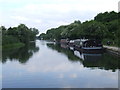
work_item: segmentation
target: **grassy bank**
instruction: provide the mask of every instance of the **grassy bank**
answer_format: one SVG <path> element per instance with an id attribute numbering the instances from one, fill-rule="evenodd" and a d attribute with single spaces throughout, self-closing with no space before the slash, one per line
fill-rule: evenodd
<path id="1" fill-rule="evenodd" d="M 9 49 L 13 49 L 22 47 L 26 44 L 22 43 L 15 43 L 11 44 L 3 45 L 2 48 L 4 50 Z"/>
<path id="2" fill-rule="evenodd" d="M 102 42 L 103 46 L 104 45 L 115 47 L 120 47 L 120 44 L 118 40 L 117 39 L 113 40 L 109 39 L 104 39 Z M 110 42 L 109 45 L 107 44 L 108 40 Z"/>

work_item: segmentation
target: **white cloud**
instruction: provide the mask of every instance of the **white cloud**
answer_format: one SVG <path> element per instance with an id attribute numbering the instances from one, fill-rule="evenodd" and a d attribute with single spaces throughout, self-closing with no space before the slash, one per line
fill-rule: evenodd
<path id="1" fill-rule="evenodd" d="M 36 23 L 42 23 L 42 21 L 40 20 L 35 20 Z"/>
<path id="2" fill-rule="evenodd" d="M 21 16 L 11 16 L 11 18 L 16 20 L 23 21 L 28 21 L 28 18 Z"/>
<path id="3" fill-rule="evenodd" d="M 5 20 L 0 21 L 0 24 L 7 26 L 10 26 L 15 25 L 22 22 L 29 26 L 37 26 L 35 27 L 41 30 L 41 32 L 45 32 L 47 29 L 57 27 L 60 25 L 72 23 L 74 20 L 78 20 L 83 21 L 93 19 L 93 17 L 97 15 L 97 14 L 101 12 L 110 11 L 115 10 L 113 11 L 118 11 L 118 1 L 120 0 L 0 0 L 0 7 L 3 9 L 1 10 L 2 16 L 0 15 L 1 18 Z M 10 23 L 9 22 L 13 21 L 14 19 L 14 22 Z M 12 18 L 8 16 L 11 15 L 12 17 Z"/>
<path id="4" fill-rule="evenodd" d="M 64 78 L 64 74 L 60 74 L 58 78 Z"/>
<path id="5" fill-rule="evenodd" d="M 77 74 L 73 73 L 75 74 L 71 74 L 70 77 L 73 78 L 77 78 Z"/>
<path id="6" fill-rule="evenodd" d="M 118 6 L 118 10 L 120 13 L 120 2 L 119 0 Z"/>

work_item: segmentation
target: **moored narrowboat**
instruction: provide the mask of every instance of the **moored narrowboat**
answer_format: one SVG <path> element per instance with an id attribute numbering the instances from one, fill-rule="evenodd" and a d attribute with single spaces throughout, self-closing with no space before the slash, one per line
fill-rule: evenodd
<path id="1" fill-rule="evenodd" d="M 103 45 L 102 45 L 100 40 L 86 39 L 76 39 L 78 40 L 74 40 L 74 48 L 77 50 L 79 50 L 83 52 L 90 53 L 90 52 L 95 53 L 103 51 Z"/>
<path id="2" fill-rule="evenodd" d="M 69 40 L 67 39 L 61 39 L 60 42 L 62 44 L 68 44 L 69 42 Z"/>

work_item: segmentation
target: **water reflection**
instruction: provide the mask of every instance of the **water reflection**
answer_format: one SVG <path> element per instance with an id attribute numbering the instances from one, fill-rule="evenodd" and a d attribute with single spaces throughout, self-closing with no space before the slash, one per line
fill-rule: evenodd
<path id="1" fill-rule="evenodd" d="M 94 65 L 93 61 L 91 60 L 92 62 L 88 63 L 89 59 L 87 62 L 86 57 L 84 60 L 78 56 L 76 56 L 73 50 L 70 50 L 67 46 L 61 45 L 63 46 L 59 45 L 52 44 L 45 41 L 41 41 L 37 40 L 35 46 L 34 44 L 29 46 L 28 50 L 25 51 L 27 52 L 22 52 L 18 55 L 19 57 L 17 58 L 14 56 L 14 58 L 11 55 L 13 55 L 13 54 L 9 52 L 10 55 L 7 55 L 6 56 L 7 61 L 9 61 L 2 65 L 2 87 L 5 88 L 106 88 L 117 88 L 118 86 L 118 73 L 116 69 L 116 72 L 112 72 L 111 70 L 106 70 L 95 68 L 97 69 L 90 69 L 94 67 L 95 64 L 97 68 L 96 62 Z M 28 61 L 24 64 L 19 63 L 20 60 L 20 54 L 22 54 L 24 58 L 26 54 L 29 54 L 28 56 L 30 57 Z M 17 51 L 13 53 L 16 55 L 19 52 Z M 34 55 L 31 56 L 30 52 L 32 52 Z M 11 62 L 10 58 L 11 56 L 13 60 Z M 22 50 L 24 51 L 27 47 Z M 106 57 L 107 60 L 110 58 Z M 37 50 L 37 47 L 39 47 L 39 48 Z M 38 50 L 40 48 L 39 52 Z M 85 56 L 85 55 L 86 54 L 82 55 Z M 88 67 L 86 66 L 89 65 Z"/>
<path id="2" fill-rule="evenodd" d="M 107 70 L 112 70 L 113 72 L 120 68 L 120 66 L 118 66 L 118 58 L 107 53 L 101 53 L 93 54 L 83 53 L 78 51 L 74 51 L 73 48 L 70 48 L 66 45 L 62 45 L 50 43 L 47 43 L 47 46 L 52 49 L 55 50 L 56 50 L 60 53 L 62 53 L 67 56 L 69 60 L 75 62 L 73 61 L 78 61 L 83 64 L 84 67 L 91 68 L 93 69 L 96 68 Z"/>
<path id="3" fill-rule="evenodd" d="M 35 42 L 32 42 L 28 44 L 23 47 L 15 49 L 9 50 L 3 50 L 2 53 L 2 62 L 3 64 L 7 62 L 6 61 L 10 60 L 11 61 L 17 60 L 18 61 L 21 63 L 26 63 L 29 59 L 30 58 L 31 58 L 33 54 L 39 50 L 39 47 L 36 47 L 36 46 Z"/>
<path id="4" fill-rule="evenodd" d="M 78 61 L 79 60 L 80 61 L 79 57 L 78 57 L 74 55 L 74 51 L 70 50 L 68 47 L 68 46 L 57 44 L 51 43 L 47 43 L 47 46 L 52 49 L 58 51 L 56 52 L 62 53 L 66 55 L 70 61 Z M 82 62 L 82 59 L 81 60 Z"/>

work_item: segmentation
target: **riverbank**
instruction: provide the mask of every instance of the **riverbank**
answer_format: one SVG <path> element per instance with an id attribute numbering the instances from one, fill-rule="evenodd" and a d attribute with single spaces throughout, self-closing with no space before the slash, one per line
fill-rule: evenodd
<path id="1" fill-rule="evenodd" d="M 4 50 L 9 49 L 13 49 L 22 47 L 26 44 L 20 43 L 15 43 L 13 44 L 3 45 L 2 48 Z"/>
<path id="2" fill-rule="evenodd" d="M 120 48 L 119 47 L 111 46 L 104 45 L 103 47 L 107 50 L 105 51 L 107 51 L 118 56 L 120 56 Z"/>

